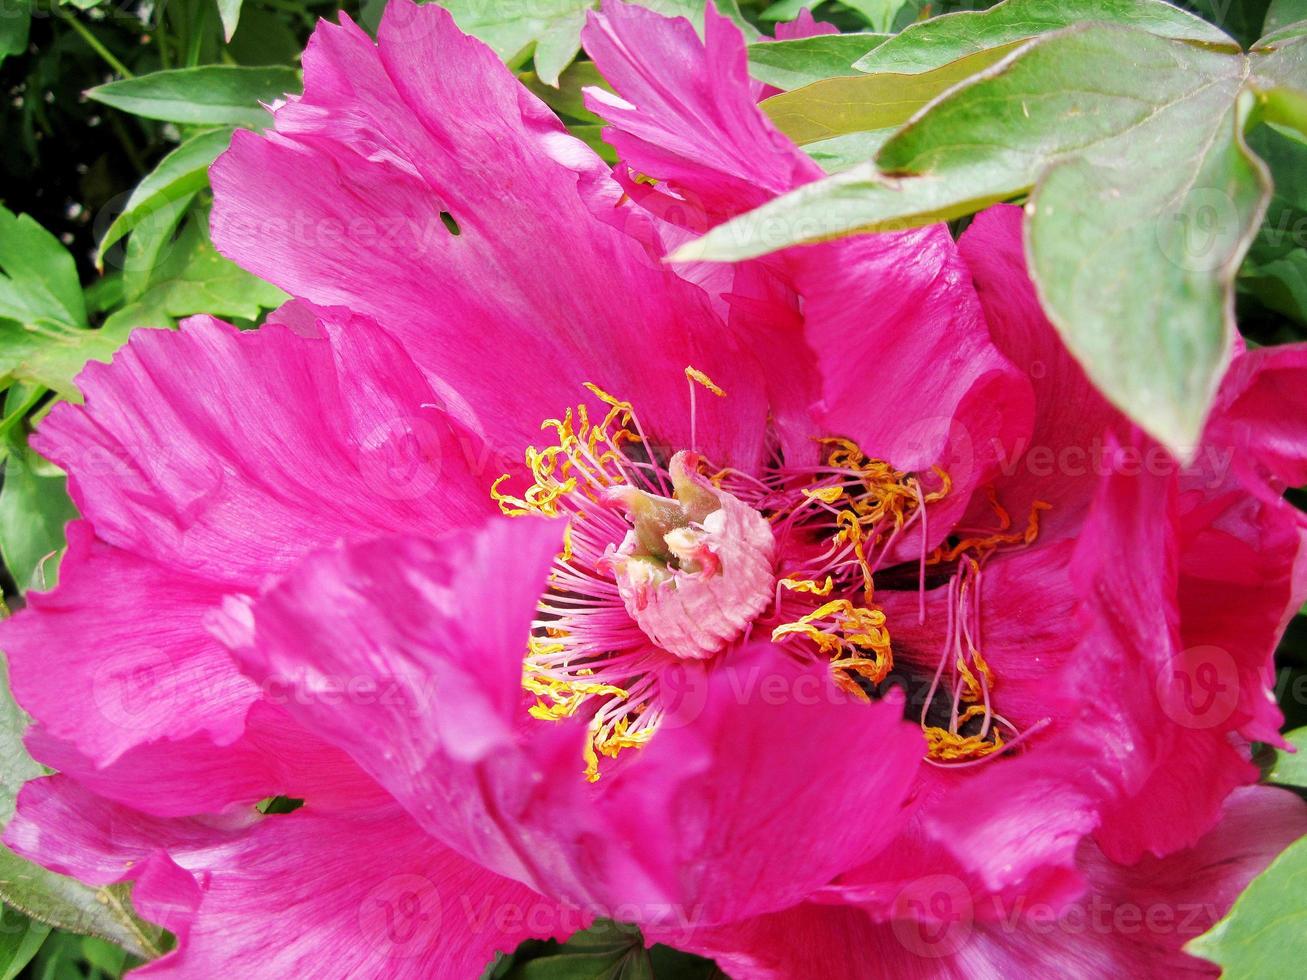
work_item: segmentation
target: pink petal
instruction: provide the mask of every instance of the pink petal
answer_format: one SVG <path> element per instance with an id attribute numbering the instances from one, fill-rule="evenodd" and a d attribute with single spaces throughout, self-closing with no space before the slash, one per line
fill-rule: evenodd
<path id="1" fill-rule="evenodd" d="M 344 752 L 301 729 L 282 709 L 265 700 L 252 705 L 241 737 L 230 745 L 218 745 L 203 734 L 136 745 L 108 766 L 98 766 L 70 743 L 54 738 L 40 726 L 33 727 L 25 741 L 34 758 L 70 778 L 97 795 L 153 816 L 174 817 L 247 811 L 257 802 L 275 796 L 312 800 L 315 812 L 387 805 L 393 801 Z M 271 700 L 285 700 L 286 692 L 268 691 Z"/>
<path id="2" fill-rule="evenodd" d="M 1228 909 L 1239 892 L 1283 848 L 1307 828 L 1302 803 L 1281 790 L 1259 789 L 1236 792 L 1226 804 L 1223 820 L 1192 849 L 1127 868 L 1107 861 L 1091 844 L 1083 846 L 1078 858 L 1091 885 L 1087 895 L 1067 907 L 973 895 L 961 880 L 948 874 L 928 874 L 908 883 L 898 892 L 891 921 L 876 921 L 858 908 L 805 904 L 786 911 L 698 933 L 680 947 L 714 958 L 735 980 L 778 980 L 814 976 L 839 980 L 859 980 L 870 975 L 958 980 L 985 977 L 1052 975 L 1087 980 L 1104 977 L 1216 976 L 1216 968 L 1181 951 L 1184 943 L 1205 931 Z"/>
<path id="3" fill-rule="evenodd" d="M 623 162 L 636 171 L 668 182 L 693 206 L 715 216 L 744 212 L 791 188 L 821 175 L 820 168 L 795 148 L 757 108 L 747 70 L 747 54 L 739 30 L 713 8 L 705 9 L 703 42 L 687 19 L 667 18 L 638 6 L 606 0 L 600 14 L 591 13 L 581 37 L 585 48 L 617 95 L 593 88 L 586 93 L 588 107 L 611 124 L 604 132 Z"/>
<path id="4" fill-rule="evenodd" d="M 1053 505 L 1041 523 L 1043 539 L 1076 532 L 1102 474 L 1107 432 L 1124 433 L 1125 421 L 1095 389 L 1043 313 L 1027 270 L 1022 237 L 1022 208 L 998 205 L 978 214 L 959 241 L 961 253 L 974 282 L 995 346 L 1028 377 L 1035 396 L 1034 429 L 1013 445 L 1006 446 L 999 460 L 1001 499 L 1014 515 L 1026 514 L 1035 500 L 1043 500 Z"/>
<path id="5" fill-rule="evenodd" d="M 974 488 L 984 482 L 1032 423 L 1029 387 L 992 343 L 966 269 L 945 226 L 900 233 L 869 235 L 787 252 L 739 267 L 774 315 L 739 308 L 731 324 L 742 339 L 777 354 L 769 359 L 768 394 L 781 405 L 812 402 L 816 432 L 851 437 L 867 451 L 907 471 L 940 466 L 948 471 L 955 487 L 933 522 L 938 538 L 960 517 Z M 685 223 L 707 227 L 821 176 L 821 170 L 773 126 L 755 102 L 744 42 L 737 28 L 710 8 L 705 15 L 705 39 L 701 42 L 687 20 L 666 18 L 637 6 L 608 1 L 582 33 L 586 48 L 617 94 L 589 91 L 590 107 L 612 124 L 605 132 L 627 167 L 666 183 L 671 192 L 639 199 L 665 215 L 682 215 Z M 801 329 L 787 309 L 786 296 L 796 296 L 802 308 Z"/>
<path id="6" fill-rule="evenodd" d="M 18 815 L 6 833 L 6 843 L 25 856 L 94 885 L 134 879 L 133 902 L 143 915 L 178 934 L 178 949 L 141 969 L 140 975 L 182 976 L 318 976 L 327 964 L 335 975 L 460 978 L 477 975 L 498 951 L 511 951 L 523 938 L 563 936 L 586 925 L 588 917 L 467 862 L 429 837 L 395 807 L 342 813 L 315 813 L 310 805 L 289 814 L 266 817 L 251 825 L 224 827 L 194 820 L 159 820 L 101 800 L 60 776 L 29 783 L 21 795 Z"/>
<path id="7" fill-rule="evenodd" d="M 785 40 L 827 35 L 839 33 L 839 28 L 833 24 L 816 20 L 809 8 L 802 8 L 794 20 L 778 22 L 775 27 L 775 39 L 780 40 Z"/>
<path id="8" fill-rule="evenodd" d="M 1205 437 L 1205 442 L 1235 449 L 1235 463 L 1255 478 L 1267 473 L 1280 482 L 1280 487 L 1307 485 L 1307 348 L 1307 344 L 1293 344 L 1249 351 L 1237 356 L 1223 380 Z"/>
<path id="9" fill-rule="evenodd" d="M 251 591 L 289 568 L 312 548 L 379 533 L 458 526 L 492 511 L 486 489 L 492 473 L 470 473 L 465 460 L 469 436 L 429 404 L 437 399 L 394 341 L 358 317 L 320 324 L 321 331 L 305 336 L 275 325 L 246 333 L 207 317 L 189 319 L 179 332 L 141 331 L 107 365 L 91 364 L 79 379 L 86 406 L 59 405 L 42 425 L 32 445 L 69 472 L 72 497 L 101 540 L 158 561 L 172 570 Z"/>
<path id="10" fill-rule="evenodd" d="M 162 738 L 182 739 L 194 735 L 229 743 L 240 735 L 246 710 L 258 695 L 255 685 L 239 673 L 226 651 L 207 632 L 208 622 L 222 598 L 222 587 L 95 540 L 89 523 L 79 520 L 68 527 L 68 550 L 62 562 L 60 584 L 52 593 L 28 593 L 29 608 L 0 625 L 0 644 L 7 654 L 14 696 L 50 736 L 70 742 L 99 766 L 110 763 L 134 745 Z"/>
<path id="11" fill-rule="evenodd" d="M 752 462 L 760 452 L 763 411 L 753 358 L 735 348 L 701 291 L 661 266 L 640 240 L 591 212 L 601 201 L 615 220 L 620 192 L 601 160 L 567 133 L 548 109 L 523 89 L 489 48 L 459 32 L 446 10 L 404 2 L 390 4 L 379 30 L 379 48 L 353 23 L 319 25 L 305 55 L 306 94 L 276 112 L 276 132 L 265 139 L 243 131 L 213 167 L 215 244 L 240 264 L 306 300 L 370 315 L 401 340 L 417 362 L 459 396 L 458 415 L 494 445 L 522 448 L 537 438 L 540 422 L 577 403 L 586 380 L 634 403 L 647 428 L 675 449 L 689 442 L 688 398 L 683 370 L 687 363 L 710 374 L 732 397 L 699 409 L 705 451 L 723 461 Z M 449 232 L 441 215 L 451 215 L 459 234 Z"/>
<path id="12" fill-rule="evenodd" d="M 626 752 L 597 785 L 582 779 L 584 722 L 544 722 L 527 717 L 520 677 L 525 640 L 549 560 L 559 545 L 556 525 L 520 519 L 493 523 L 477 534 L 427 543 L 398 539 L 321 554 L 255 606 L 256 648 L 242 652 L 258 675 L 275 675 L 296 689 L 288 709 L 328 740 L 346 749 L 432 833 L 462 853 L 546 893 L 643 921 L 666 921 L 688 913 L 705 922 L 782 906 L 822 884 L 888 838 L 921 756 L 920 734 L 900 721 L 902 705 L 893 698 L 880 705 L 848 704 L 821 667 L 799 668 L 764 643 L 737 653 L 705 682 L 693 670 L 687 676 L 682 703 L 645 748 Z M 333 677 L 365 680 L 386 698 L 333 697 Z M 875 757 L 851 768 L 848 753 L 855 745 L 876 745 Z"/>

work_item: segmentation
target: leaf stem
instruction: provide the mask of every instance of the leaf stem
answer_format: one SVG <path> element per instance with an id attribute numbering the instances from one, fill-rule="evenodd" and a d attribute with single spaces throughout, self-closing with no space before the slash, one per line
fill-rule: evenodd
<path id="1" fill-rule="evenodd" d="M 60 17 L 73 28 L 92 49 L 117 73 L 125 78 L 133 78 L 134 74 L 84 25 L 75 17 L 61 8 L 56 8 Z"/>

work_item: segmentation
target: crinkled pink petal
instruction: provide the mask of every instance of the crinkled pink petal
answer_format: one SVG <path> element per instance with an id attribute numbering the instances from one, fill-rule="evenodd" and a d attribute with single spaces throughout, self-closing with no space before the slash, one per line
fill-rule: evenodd
<path id="1" fill-rule="evenodd" d="M 611 784 L 598 783 L 600 804 L 608 825 L 647 854 L 674 883 L 675 908 L 691 910 L 694 925 L 728 921 L 792 905 L 886 845 L 903 821 L 903 807 L 921 763 L 922 743 L 919 729 L 902 721 L 903 699 L 894 695 L 870 705 L 838 689 L 822 664 L 796 664 L 765 642 L 737 650 L 702 682 L 688 670 L 677 710 L 636 758 L 614 772 Z"/>
<path id="2" fill-rule="evenodd" d="M 1099 754 L 1102 777 L 1119 781 L 1123 791 L 1115 806 L 1106 808 L 1098 835 L 1100 846 L 1116 860 L 1133 861 L 1146 851 L 1161 854 L 1192 844 L 1216 821 L 1223 798 L 1237 785 L 1255 780 L 1258 771 L 1229 739 L 1228 717 L 1215 722 L 1207 698 L 1229 695 L 1196 689 L 1193 682 L 1206 674 L 1198 664 L 1204 653 L 1181 645 L 1176 529 L 1169 519 L 1172 493 L 1164 476 L 1113 474 L 1104 480 L 1079 540 L 1074 575 L 1089 601 L 1086 611 L 1091 624 L 1085 650 L 1089 656 L 1096 647 L 1115 654 L 1117 675 L 1107 680 L 1119 686 L 1120 708 L 1106 714 Z"/>
<path id="3" fill-rule="evenodd" d="M 753 278 L 778 280 L 767 300 L 781 309 L 786 292 L 801 299 L 802 330 L 753 330 L 756 324 L 794 323 L 793 317 L 740 316 L 731 326 L 744 339 L 778 355 L 767 360 L 769 393 L 783 392 L 790 403 L 806 396 L 813 404 L 816 432 L 851 437 L 870 453 L 908 471 L 939 466 L 949 471 L 955 487 L 933 522 L 936 541 L 958 520 L 974 488 L 985 481 L 1031 427 L 1030 387 L 992 343 L 966 269 L 944 225 L 901 233 L 868 235 L 785 252 L 741 268 L 757 268 Z M 691 223 L 707 227 L 821 176 L 821 170 L 773 126 L 755 102 L 744 43 L 738 28 L 709 8 L 702 42 L 686 20 L 666 18 L 637 6 L 609 1 L 587 24 L 582 41 L 617 95 L 589 90 L 589 106 L 612 124 L 605 132 L 625 165 L 667 184 L 682 203 L 647 195 L 641 199 L 667 215 L 684 214 Z M 920 548 L 908 537 L 902 549 Z"/>
<path id="4" fill-rule="evenodd" d="M 345 307 L 378 320 L 441 385 L 454 413 L 496 446 L 523 447 L 538 436 L 540 422 L 577 403 L 586 380 L 634 403 L 647 429 L 677 449 L 686 446 L 690 426 L 684 366 L 704 370 L 732 396 L 699 408 L 703 449 L 716 459 L 752 463 L 760 453 L 764 410 L 752 355 L 737 348 L 702 292 L 662 266 L 639 239 L 591 213 L 597 199 L 617 202 L 620 192 L 598 157 L 568 134 L 554 115 L 518 83 L 489 48 L 460 32 L 446 10 L 399 1 L 389 5 L 379 30 L 379 47 L 353 23 L 319 25 L 304 56 L 306 94 L 276 111 L 274 132 L 263 138 L 243 131 L 213 167 L 215 244 L 245 268 L 316 304 Z"/>
<path id="5" fill-rule="evenodd" d="M 1235 464 L 1252 476 L 1270 475 L 1278 482 L 1273 495 L 1278 496 L 1284 486 L 1300 486 L 1307 483 L 1307 344 L 1291 344 L 1248 351 L 1237 356 L 1223 380 L 1204 437 L 1205 442 L 1236 451 Z"/>
<path id="6" fill-rule="evenodd" d="M 322 814 L 307 806 L 294 812 L 226 826 L 200 820 L 160 820 L 99 799 L 58 775 L 31 783 L 21 792 L 18 815 L 6 832 L 5 843 L 27 858 L 95 885 L 134 880 L 133 901 L 140 914 L 169 928 L 178 935 L 179 948 L 139 970 L 141 976 L 321 976 L 325 969 L 338 976 L 435 977 L 462 980 L 479 972 L 499 952 L 512 951 L 523 938 L 561 937 L 587 924 L 585 916 L 468 862 L 426 835 L 396 807 Z"/>
<path id="7" fill-rule="evenodd" d="M 68 549 L 61 563 L 61 582 L 52 593 L 27 593 L 28 608 L 0 625 L 0 646 L 6 652 L 14 697 L 50 736 L 70 742 L 97 765 L 106 765 L 135 745 L 159 739 L 198 736 L 229 743 L 239 736 L 247 708 L 259 696 L 255 685 L 239 673 L 226 650 L 208 634 L 207 627 L 223 597 L 223 588 L 176 567 L 166 566 L 96 540 L 89 522 L 79 521 L 68 526 Z"/>
<path id="8" fill-rule="evenodd" d="M 474 537 L 436 542 L 384 541 L 318 556 L 255 607 L 255 649 L 243 652 L 257 674 L 275 675 L 296 687 L 288 708 L 313 729 L 347 750 L 431 832 L 469 857 L 545 892 L 641 921 L 720 920 L 785 905 L 822 884 L 890 834 L 922 753 L 919 731 L 899 721 L 903 707 L 895 698 L 876 706 L 848 702 L 818 665 L 801 669 L 766 644 L 730 654 L 731 660 L 707 676 L 689 669 L 674 712 L 644 749 L 626 751 L 597 785 L 583 780 L 584 721 L 546 722 L 528 717 L 520 679 L 523 649 L 548 562 L 559 545 L 557 527 L 541 521 L 495 522 Z M 361 679 L 388 699 L 329 698 L 333 676 Z M 876 746 L 874 755 L 851 767 L 855 746 Z"/>
<path id="9" fill-rule="evenodd" d="M 265 700 L 251 706 L 241 738 L 229 745 L 219 745 L 203 734 L 136 745 L 108 766 L 99 766 L 70 743 L 54 738 L 40 726 L 33 726 L 24 741 L 34 758 L 70 778 L 97 795 L 154 816 L 178 817 L 239 811 L 272 796 L 312 800 L 317 812 L 388 805 L 392 799 L 361 771 L 346 753 L 303 730 L 280 708 Z M 282 700 L 287 692 L 269 691 L 272 700 Z"/>
<path id="10" fill-rule="evenodd" d="M 667 18 L 637 5 L 606 0 L 600 13 L 589 13 L 582 44 L 617 94 L 589 88 L 586 93 L 587 106 L 610 123 L 604 136 L 616 149 L 621 160 L 635 170 L 668 182 L 692 205 L 714 215 L 727 215 L 749 210 L 803 182 L 822 176 L 819 167 L 796 149 L 758 109 L 747 71 L 747 55 L 739 30 L 711 7 L 705 9 L 703 41 L 686 18 Z"/>
<path id="11" fill-rule="evenodd" d="M 858 980 L 871 976 L 913 977 L 928 980 L 973 980 L 978 977 L 1055 976 L 1091 980 L 1103 977 L 1216 976 L 1217 968 L 1182 952 L 1184 943 L 1206 931 L 1226 911 L 1246 884 L 1307 827 L 1302 802 L 1274 788 L 1237 791 L 1226 803 L 1222 821 L 1191 849 L 1129 867 L 1112 864 L 1088 842 L 1080 849 L 1079 862 L 1091 887 L 1085 897 L 1065 906 L 973 894 L 962 880 L 949 874 L 925 874 L 901 886 L 887 920 L 876 920 L 859 908 L 806 904 L 778 913 L 698 933 L 681 947 L 710 957 L 736 980 L 789 980 L 795 976 Z"/>
<path id="12" fill-rule="evenodd" d="M 195 317 L 178 332 L 137 332 L 109 365 L 91 364 L 78 380 L 86 405 L 57 405 L 33 439 L 34 448 L 69 471 L 71 495 L 101 540 L 200 578 L 251 591 L 288 569 L 312 548 L 378 533 L 454 527 L 491 512 L 485 489 L 493 473 L 472 473 L 464 461 L 468 436 L 434 406 L 435 396 L 395 341 L 357 317 L 328 324 L 307 337 L 276 326 L 245 333 L 211 318 Z"/>

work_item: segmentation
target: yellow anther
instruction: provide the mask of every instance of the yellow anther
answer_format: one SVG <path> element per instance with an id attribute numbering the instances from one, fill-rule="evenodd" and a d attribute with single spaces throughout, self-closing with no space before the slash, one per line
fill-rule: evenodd
<path id="1" fill-rule="evenodd" d="M 844 490 L 838 486 L 829 486 L 816 489 L 802 489 L 803 496 L 812 499 L 817 499 L 829 504 L 838 501 L 844 494 Z"/>
<path id="2" fill-rule="evenodd" d="M 685 367 L 685 375 L 691 381 L 697 383 L 719 397 L 726 397 L 726 392 L 712 381 L 704 372 L 690 366 Z"/>
<path id="3" fill-rule="evenodd" d="M 832 576 L 827 576 L 824 583 L 819 583 L 813 580 L 806 579 L 786 578 L 779 580 L 778 586 L 794 592 L 808 593 L 819 596 L 828 596 L 834 588 L 834 582 Z"/>

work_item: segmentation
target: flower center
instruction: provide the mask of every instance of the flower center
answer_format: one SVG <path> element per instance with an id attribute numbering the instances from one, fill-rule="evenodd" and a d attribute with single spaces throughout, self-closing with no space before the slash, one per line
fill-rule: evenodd
<path id="1" fill-rule="evenodd" d="M 965 530 L 928 552 L 927 507 L 950 493 L 951 481 L 943 470 L 921 475 L 901 472 L 842 438 L 821 439 L 823 460 L 815 466 L 787 466 L 778 449 L 759 473 L 713 468 L 692 448 L 666 455 L 650 442 L 630 404 L 589 383 L 585 387 L 606 410 L 602 419 L 585 403 L 541 425 L 554 436 L 553 445 L 525 450 L 531 484 L 517 496 L 501 491 L 510 475 L 495 480 L 490 493 L 508 516 L 536 515 L 567 520 L 563 551 L 556 557 L 529 636 L 523 671 L 523 688 L 535 698 L 529 713 L 541 720 L 589 717 L 585 775 L 592 782 L 600 777 L 600 759 L 649 742 L 665 715 L 667 699 L 683 694 L 687 662 L 713 666 L 758 623 L 790 654 L 824 658 L 840 688 L 867 701 L 883 692 L 895 664 L 887 616 L 875 603 L 875 578 L 883 572 L 902 583 L 911 564 L 923 624 L 928 568 L 936 585 L 948 583 L 948 634 L 936 669 L 914 667 L 927 694 L 919 712 L 927 760 L 940 765 L 972 764 L 1000 754 L 1046 722 L 1022 732 L 994 709 L 995 672 L 980 651 L 981 569 L 994 552 L 1027 545 L 1038 535 L 1038 502 L 1025 529 L 1011 531 L 1011 520 L 991 492 L 998 528 Z M 724 396 L 705 375 L 689 368 L 691 418 L 696 384 Z"/>
<path id="2" fill-rule="evenodd" d="M 714 486 L 698 472 L 698 454 L 682 450 L 673 456 L 668 467 L 674 493 L 671 499 L 628 485 L 609 489 L 606 498 L 622 508 L 632 526 L 619 546 L 606 554 L 603 563 L 612 569 L 625 609 L 653 643 L 677 657 L 702 660 L 710 657 L 738 638 L 769 603 L 775 576 L 772 569 L 775 541 L 768 521 L 736 497 Z"/>

